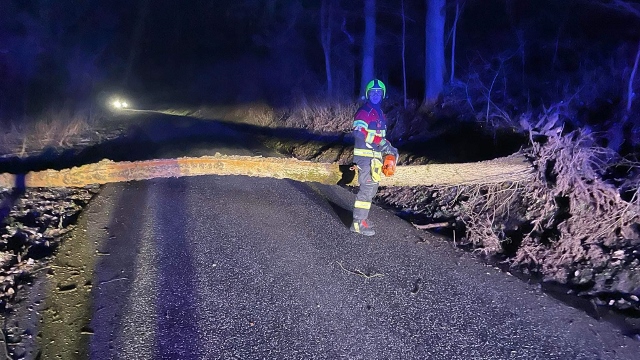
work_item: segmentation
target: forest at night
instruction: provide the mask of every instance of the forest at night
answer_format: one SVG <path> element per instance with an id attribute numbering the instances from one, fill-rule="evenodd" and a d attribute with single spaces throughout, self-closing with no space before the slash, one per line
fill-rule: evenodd
<path id="1" fill-rule="evenodd" d="M 362 50 L 365 43 L 363 2 L 339 1 L 191 1 L 187 4 L 170 1 L 33 1 L 4 1 L 0 15 L 2 19 L 0 58 L 1 83 L 0 113 L 4 122 L 26 114 L 30 115 L 63 101 L 84 107 L 100 95 L 114 91 L 125 92 L 144 101 L 200 104 L 266 102 L 273 106 L 293 106 L 302 99 L 326 99 L 330 89 L 332 101 L 352 102 L 361 91 Z M 617 119 L 627 106 L 629 81 L 638 49 L 638 25 L 640 15 L 633 1 L 576 0 L 568 1 L 447 1 L 441 13 L 444 63 L 441 99 L 462 100 L 459 112 L 479 111 L 488 100 L 512 117 L 563 101 L 573 113 L 566 119 L 575 126 L 598 125 Z M 374 74 L 390 86 L 390 97 L 405 96 L 415 101 L 425 99 L 425 40 L 426 4 L 416 1 L 384 1 L 375 2 L 376 25 L 374 43 Z M 325 60 L 325 37 L 329 67 Z"/>

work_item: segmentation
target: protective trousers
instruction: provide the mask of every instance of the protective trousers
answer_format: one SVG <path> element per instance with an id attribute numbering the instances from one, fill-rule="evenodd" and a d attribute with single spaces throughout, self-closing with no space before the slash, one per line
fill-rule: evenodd
<path id="1" fill-rule="evenodd" d="M 380 162 L 380 168 L 372 170 L 372 157 L 354 156 L 354 161 L 358 167 L 358 175 L 359 189 L 356 195 L 353 211 L 353 220 L 362 220 L 367 219 L 370 209 L 372 200 L 378 190 L 379 182 L 379 176 L 382 164 L 381 159 L 375 159 Z"/>

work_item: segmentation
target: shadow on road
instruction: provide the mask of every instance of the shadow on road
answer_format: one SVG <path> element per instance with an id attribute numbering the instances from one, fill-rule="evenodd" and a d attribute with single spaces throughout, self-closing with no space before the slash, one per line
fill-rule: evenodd
<path id="1" fill-rule="evenodd" d="M 333 192 L 329 185 L 314 183 L 306 183 L 290 180 L 286 180 L 293 187 L 297 189 L 309 199 L 318 205 L 318 208 L 325 208 L 335 216 L 345 227 L 349 228 L 352 222 L 353 216 L 352 208 L 346 208 L 342 205 L 338 204 L 330 198 L 332 196 L 327 196 L 327 192 Z"/>
<path id="2" fill-rule="evenodd" d="M 191 149 L 197 148 L 206 149 L 216 147 L 223 147 L 230 150 L 237 149 L 248 149 L 259 155 L 266 155 L 271 151 L 264 146 L 264 140 L 268 139 L 282 143 L 313 144 L 320 149 L 335 146 L 352 146 L 353 140 L 351 133 L 319 133 L 297 128 L 275 128 L 241 123 L 149 112 L 139 112 L 116 118 L 105 126 L 112 130 L 121 128 L 122 136 L 83 148 L 59 150 L 48 148 L 38 155 L 21 158 L 15 156 L 0 159 L 0 173 L 24 174 L 28 172 L 49 169 L 57 170 L 94 163 L 104 159 L 116 161 L 137 161 L 171 157 L 188 156 Z M 480 161 L 511 154 L 519 149 L 520 143 L 506 146 L 491 146 L 493 140 L 480 133 L 470 124 L 469 126 L 431 139 L 402 143 L 400 147 L 401 152 L 409 154 L 414 157 L 423 156 L 436 162 Z M 453 143 L 452 137 L 458 138 L 457 143 Z"/>

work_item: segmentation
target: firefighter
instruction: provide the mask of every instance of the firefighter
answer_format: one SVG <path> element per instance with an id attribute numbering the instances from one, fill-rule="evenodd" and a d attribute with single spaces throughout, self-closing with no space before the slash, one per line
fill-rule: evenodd
<path id="1" fill-rule="evenodd" d="M 353 209 L 353 222 L 350 228 L 353 232 L 368 236 L 373 236 L 375 232 L 367 220 L 372 200 L 377 191 L 382 171 L 384 155 L 393 155 L 398 160 L 398 152 L 385 137 L 387 126 L 386 118 L 381 109 L 381 103 L 386 95 L 386 85 L 381 81 L 375 78 L 366 85 L 365 93 L 366 103 L 359 108 L 354 116 L 353 133 L 355 141 L 353 162 L 358 166 L 358 177 L 359 187 Z"/>

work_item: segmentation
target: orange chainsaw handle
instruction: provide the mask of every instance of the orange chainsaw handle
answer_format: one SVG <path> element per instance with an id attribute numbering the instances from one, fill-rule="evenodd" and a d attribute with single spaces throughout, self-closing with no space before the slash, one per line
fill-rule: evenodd
<path id="1" fill-rule="evenodd" d="M 384 160 L 382 170 L 383 174 L 388 177 L 394 175 L 396 168 L 396 160 L 394 156 L 390 154 L 384 157 Z"/>

